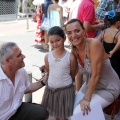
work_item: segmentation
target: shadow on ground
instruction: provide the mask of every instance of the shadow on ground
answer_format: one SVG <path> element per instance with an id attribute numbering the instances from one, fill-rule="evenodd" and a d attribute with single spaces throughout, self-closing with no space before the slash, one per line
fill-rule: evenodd
<path id="1" fill-rule="evenodd" d="M 43 49 L 43 46 L 38 44 L 31 46 L 37 49 L 41 52 L 45 53 L 49 51 L 50 50 L 47 50 Z"/>

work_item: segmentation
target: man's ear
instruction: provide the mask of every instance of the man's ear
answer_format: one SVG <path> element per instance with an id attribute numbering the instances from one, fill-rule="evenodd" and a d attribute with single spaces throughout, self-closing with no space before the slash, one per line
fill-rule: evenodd
<path id="1" fill-rule="evenodd" d="M 7 63 L 11 62 L 10 61 L 10 58 L 6 58 L 5 61 Z"/>
<path id="2" fill-rule="evenodd" d="M 64 43 L 66 40 L 66 36 L 64 36 Z"/>

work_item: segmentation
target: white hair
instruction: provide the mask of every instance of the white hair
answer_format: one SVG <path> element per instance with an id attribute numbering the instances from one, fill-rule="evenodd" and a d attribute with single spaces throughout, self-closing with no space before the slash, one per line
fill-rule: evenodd
<path id="1" fill-rule="evenodd" d="M 4 65 L 5 63 L 5 59 L 8 58 L 12 58 L 13 53 L 13 49 L 16 45 L 17 47 L 17 44 L 13 42 L 5 42 L 1 44 L 0 47 L 0 65 Z"/>

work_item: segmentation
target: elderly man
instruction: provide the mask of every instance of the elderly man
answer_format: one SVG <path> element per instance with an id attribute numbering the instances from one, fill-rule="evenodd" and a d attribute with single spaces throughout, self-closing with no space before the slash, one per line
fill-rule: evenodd
<path id="1" fill-rule="evenodd" d="M 47 110 L 43 107 L 41 105 L 29 103 L 23 103 L 22 100 L 24 94 L 33 92 L 43 87 L 45 84 L 47 80 L 47 75 L 44 77 L 42 82 L 38 82 L 29 84 L 28 81 L 27 74 L 23 67 L 25 66 L 24 61 L 23 61 L 25 57 L 20 49 L 15 42 L 6 42 L 6 43 L 2 43 L 2 44 L 0 47 L 0 88 L 0 120 L 45 120 L 49 115 Z"/>

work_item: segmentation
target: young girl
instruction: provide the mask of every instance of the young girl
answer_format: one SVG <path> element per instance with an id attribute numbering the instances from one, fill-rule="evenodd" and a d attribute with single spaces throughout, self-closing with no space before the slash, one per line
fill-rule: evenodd
<path id="1" fill-rule="evenodd" d="M 110 24 L 110 27 L 104 30 L 98 38 L 99 40 L 103 40 L 103 45 L 105 49 L 106 53 L 108 53 L 110 60 L 112 66 L 117 73 L 120 79 L 120 49 L 119 51 L 120 47 L 120 28 L 119 30 L 120 24 L 120 12 L 109 11 L 105 18 L 105 21 Z"/>
<path id="2" fill-rule="evenodd" d="M 60 27 L 56 26 L 50 29 L 48 33 L 48 37 L 50 42 L 50 44 L 53 49 L 53 51 L 50 51 L 45 57 L 45 67 L 49 74 L 48 81 L 48 85 L 46 86 L 42 101 L 42 105 L 46 107 L 48 109 L 50 116 L 54 116 L 56 119 L 57 120 L 65 120 L 72 115 L 73 111 L 74 98 L 75 94 L 73 82 L 75 78 L 75 76 L 77 69 L 77 62 L 75 56 L 69 52 L 64 48 L 64 43 L 66 38 L 65 35 L 64 31 Z"/>

